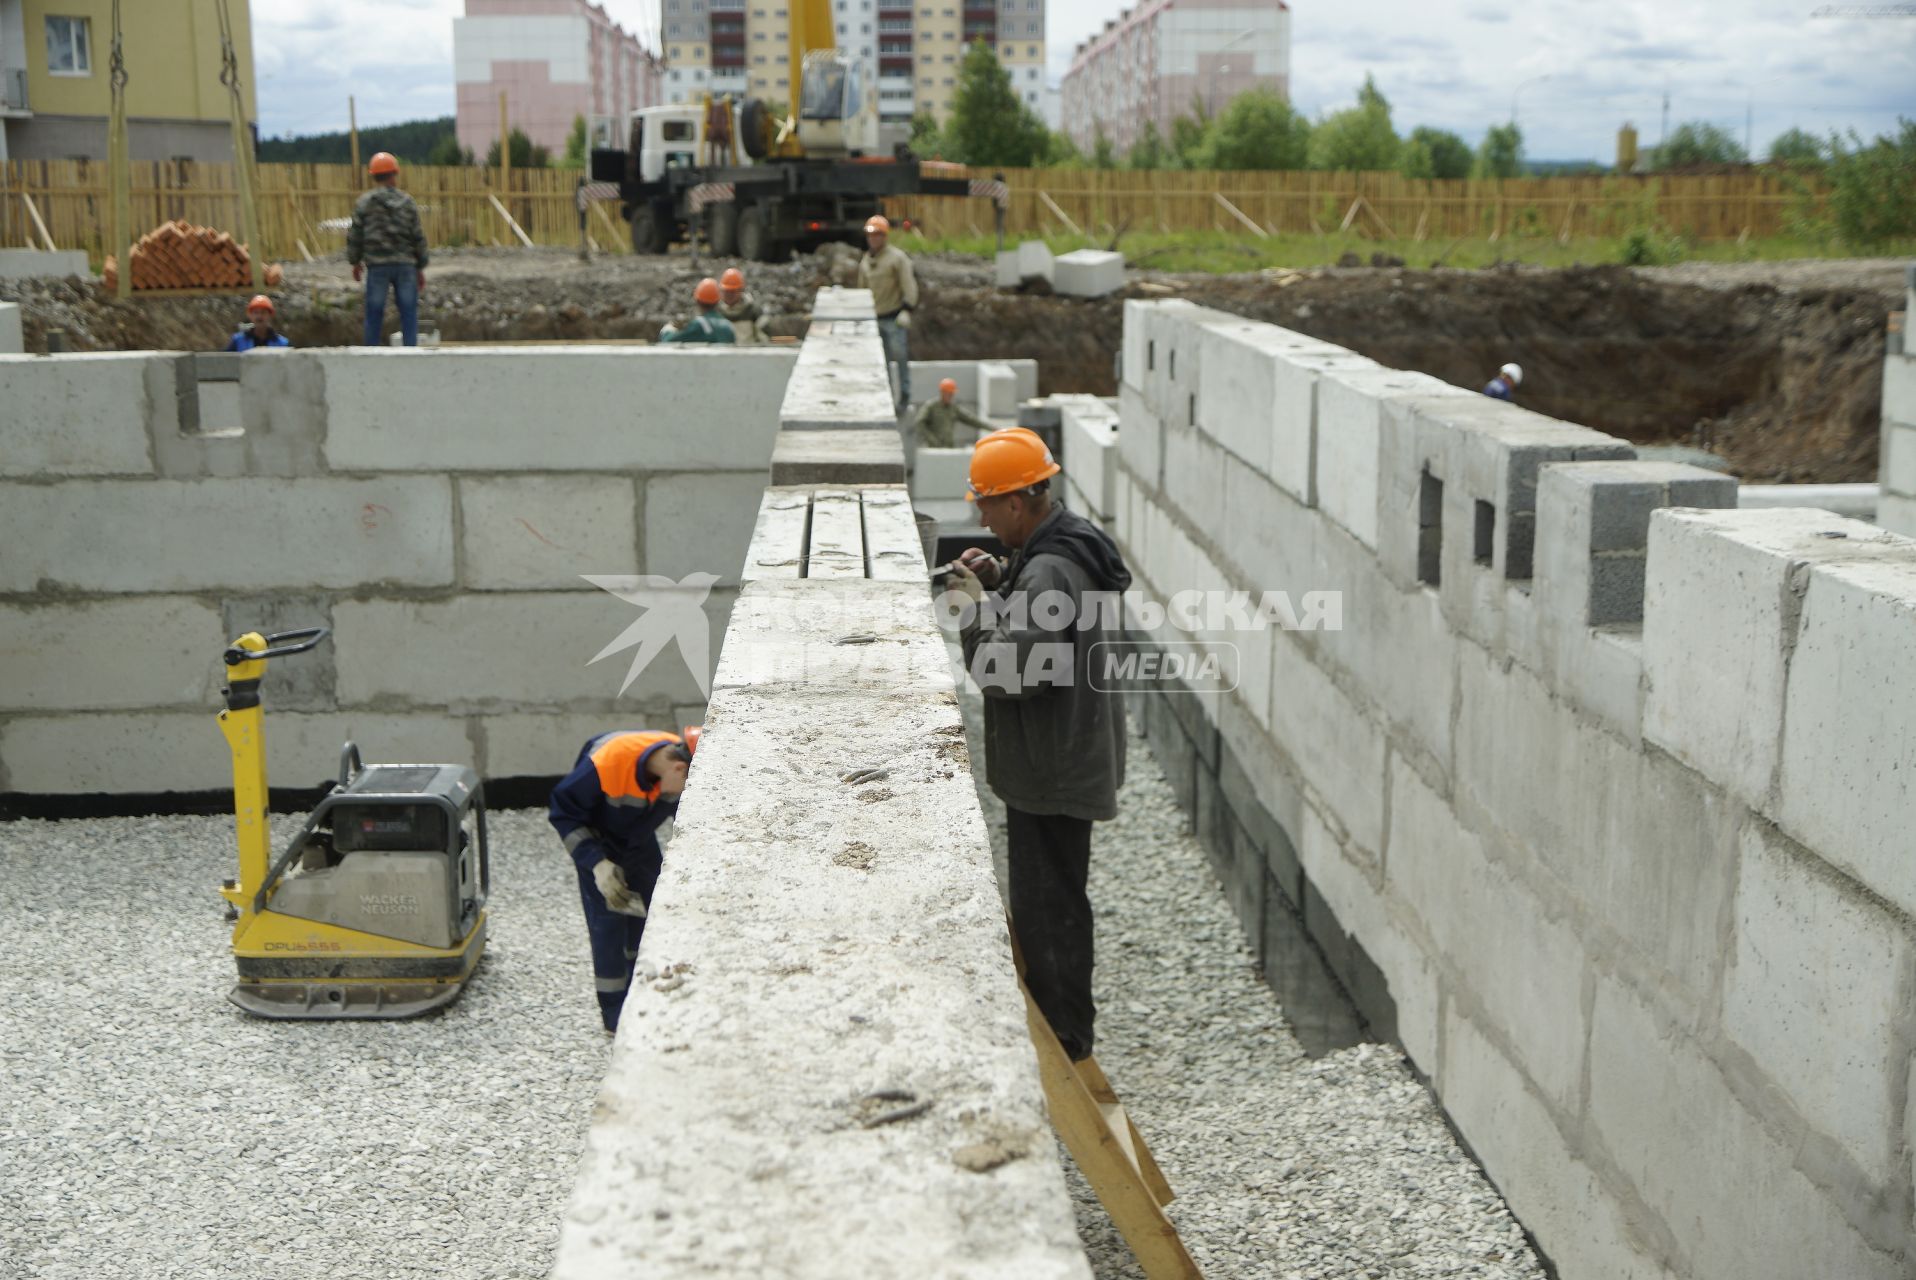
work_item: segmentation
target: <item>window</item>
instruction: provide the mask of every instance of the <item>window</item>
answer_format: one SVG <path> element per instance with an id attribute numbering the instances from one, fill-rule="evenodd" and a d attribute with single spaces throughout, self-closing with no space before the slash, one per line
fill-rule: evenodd
<path id="1" fill-rule="evenodd" d="M 680 47 L 672 47 L 670 55 L 674 60 L 680 57 Z"/>
<path id="2" fill-rule="evenodd" d="M 83 17 L 60 17 L 48 16 L 45 21 L 49 73 L 54 75 L 87 76 L 91 74 L 89 20 Z"/>
<path id="3" fill-rule="evenodd" d="M 861 34 L 871 35 L 872 28 L 871 23 L 867 22 L 861 24 Z"/>

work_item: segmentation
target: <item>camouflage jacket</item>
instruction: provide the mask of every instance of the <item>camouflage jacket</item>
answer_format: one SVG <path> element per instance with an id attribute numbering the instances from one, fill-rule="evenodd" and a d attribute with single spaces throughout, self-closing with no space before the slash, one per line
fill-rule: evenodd
<path id="1" fill-rule="evenodd" d="M 956 426 L 961 425 L 970 426 L 982 432 L 993 430 L 992 425 L 955 402 L 947 405 L 940 397 L 921 405 L 913 422 L 920 447 L 951 448 L 956 440 Z"/>
<path id="2" fill-rule="evenodd" d="M 348 234 L 347 245 L 349 263 L 371 265 L 410 264 L 422 270 L 429 260 L 427 244 L 417 207 L 409 194 L 392 187 L 376 186 L 361 195 L 356 202 Z"/>

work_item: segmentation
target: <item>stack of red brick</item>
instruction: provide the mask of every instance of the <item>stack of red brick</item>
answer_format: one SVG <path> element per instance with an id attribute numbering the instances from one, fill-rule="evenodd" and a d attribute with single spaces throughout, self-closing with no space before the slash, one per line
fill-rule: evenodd
<path id="1" fill-rule="evenodd" d="M 131 286 L 135 290 L 246 288 L 251 285 L 251 265 L 246 245 L 237 243 L 225 232 L 179 220 L 165 223 L 140 238 L 131 251 Z M 113 256 L 106 257 L 103 276 L 108 288 L 118 288 L 118 263 Z M 263 280 L 269 286 L 278 286 L 284 273 L 278 264 L 266 266 Z"/>

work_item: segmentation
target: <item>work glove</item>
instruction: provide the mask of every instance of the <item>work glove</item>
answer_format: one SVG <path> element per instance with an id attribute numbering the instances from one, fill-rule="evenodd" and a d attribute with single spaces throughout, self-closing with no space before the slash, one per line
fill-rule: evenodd
<path id="1" fill-rule="evenodd" d="M 643 917 L 647 914 L 645 904 L 627 885 L 621 868 L 609 859 L 603 859 L 593 867 L 593 878 L 606 903 L 612 910 L 625 914 Z"/>
<path id="2" fill-rule="evenodd" d="M 977 574 L 961 561 L 954 562 L 950 581 L 952 588 L 966 597 L 975 604 L 981 603 L 984 597 L 985 589 Z"/>
<path id="3" fill-rule="evenodd" d="M 912 314 L 911 309 L 901 309 L 895 318 L 895 322 L 901 330 L 909 330 L 911 326 L 911 320 Z"/>
<path id="4" fill-rule="evenodd" d="M 362 282 L 364 271 L 363 264 L 359 263 L 354 263 L 351 268 L 353 280 L 357 283 Z"/>
<path id="5" fill-rule="evenodd" d="M 979 548 L 968 548 L 959 555 L 957 562 L 972 572 L 986 587 L 995 587 L 1001 578 L 1001 566 L 998 560 Z"/>
<path id="6" fill-rule="evenodd" d="M 659 335 L 660 340 L 670 337 L 677 332 L 677 326 L 669 323 L 661 327 Z"/>

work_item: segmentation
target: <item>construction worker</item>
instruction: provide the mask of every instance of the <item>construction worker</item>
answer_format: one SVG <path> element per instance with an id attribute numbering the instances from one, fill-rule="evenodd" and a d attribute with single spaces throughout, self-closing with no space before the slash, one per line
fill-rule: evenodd
<path id="1" fill-rule="evenodd" d="M 743 273 L 738 268 L 727 268 L 719 279 L 720 295 L 719 312 L 732 326 L 738 344 L 757 344 L 766 341 L 759 328 L 762 311 L 760 305 L 754 295 L 747 290 Z"/>
<path id="2" fill-rule="evenodd" d="M 1093 1048 L 1093 920 L 1086 889 L 1093 821 L 1114 819 L 1125 763 L 1125 719 L 1120 695 L 1092 679 L 1092 646 L 1122 638 L 1116 611 L 1085 602 L 1094 591 L 1114 605 L 1132 581 L 1118 548 L 1102 529 L 1052 501 L 1051 480 L 1061 469 L 1040 437 L 1026 428 L 1005 428 L 984 436 L 973 449 L 968 497 L 977 507 L 979 519 L 1012 553 L 1005 561 L 969 547 L 954 564 L 953 585 L 977 606 L 993 590 L 998 608 L 969 616 L 960 635 L 968 670 L 983 692 L 987 783 L 1007 806 L 1010 909 L 1031 995 L 1073 1061 L 1089 1056 Z"/>
<path id="3" fill-rule="evenodd" d="M 913 423 L 919 447 L 948 448 L 954 445 L 956 427 L 961 424 L 975 428 L 982 432 L 991 432 L 991 425 L 956 402 L 957 385 L 954 379 L 946 378 L 939 382 L 939 398 L 920 407 Z"/>
<path id="4" fill-rule="evenodd" d="M 616 1031 L 662 861 L 657 829 L 676 813 L 700 730 L 694 725 L 681 733 L 618 730 L 595 737 L 584 745 L 572 769 L 551 793 L 548 817 L 575 862 L 603 1024 L 607 1032 Z"/>
<path id="5" fill-rule="evenodd" d="M 913 312 L 920 295 L 909 256 L 889 243 L 890 222 L 881 215 L 874 215 L 864 225 L 869 252 L 860 259 L 858 270 L 859 287 L 871 290 L 886 360 L 896 368 L 895 409 L 902 416 L 910 402 L 909 360 L 907 336 Z"/>
<path id="6" fill-rule="evenodd" d="M 255 295 L 247 305 L 248 325 L 235 333 L 225 348 L 227 352 L 244 352 L 260 348 L 290 348 L 289 340 L 275 330 L 276 306 L 266 295 Z"/>
<path id="7" fill-rule="evenodd" d="M 699 310 L 697 315 L 683 327 L 668 324 L 662 328 L 659 339 L 660 343 L 692 343 L 733 344 L 738 340 L 729 320 L 718 310 L 721 299 L 721 291 L 717 281 L 709 277 L 700 280 L 695 289 L 694 297 Z"/>
<path id="8" fill-rule="evenodd" d="M 1483 388 L 1483 394 L 1505 401 L 1512 401 L 1517 387 L 1521 385 L 1523 374 L 1521 367 L 1513 362 L 1502 365 L 1498 374 Z"/>
<path id="9" fill-rule="evenodd" d="M 416 203 L 396 185 L 400 165 L 392 154 L 381 151 L 372 157 L 367 168 L 375 185 L 357 198 L 347 238 L 347 251 L 355 282 L 365 280 L 364 345 L 379 346 L 387 295 L 390 290 L 397 305 L 404 346 L 418 346 L 418 297 L 425 287 L 425 269 L 430 258 Z"/>

